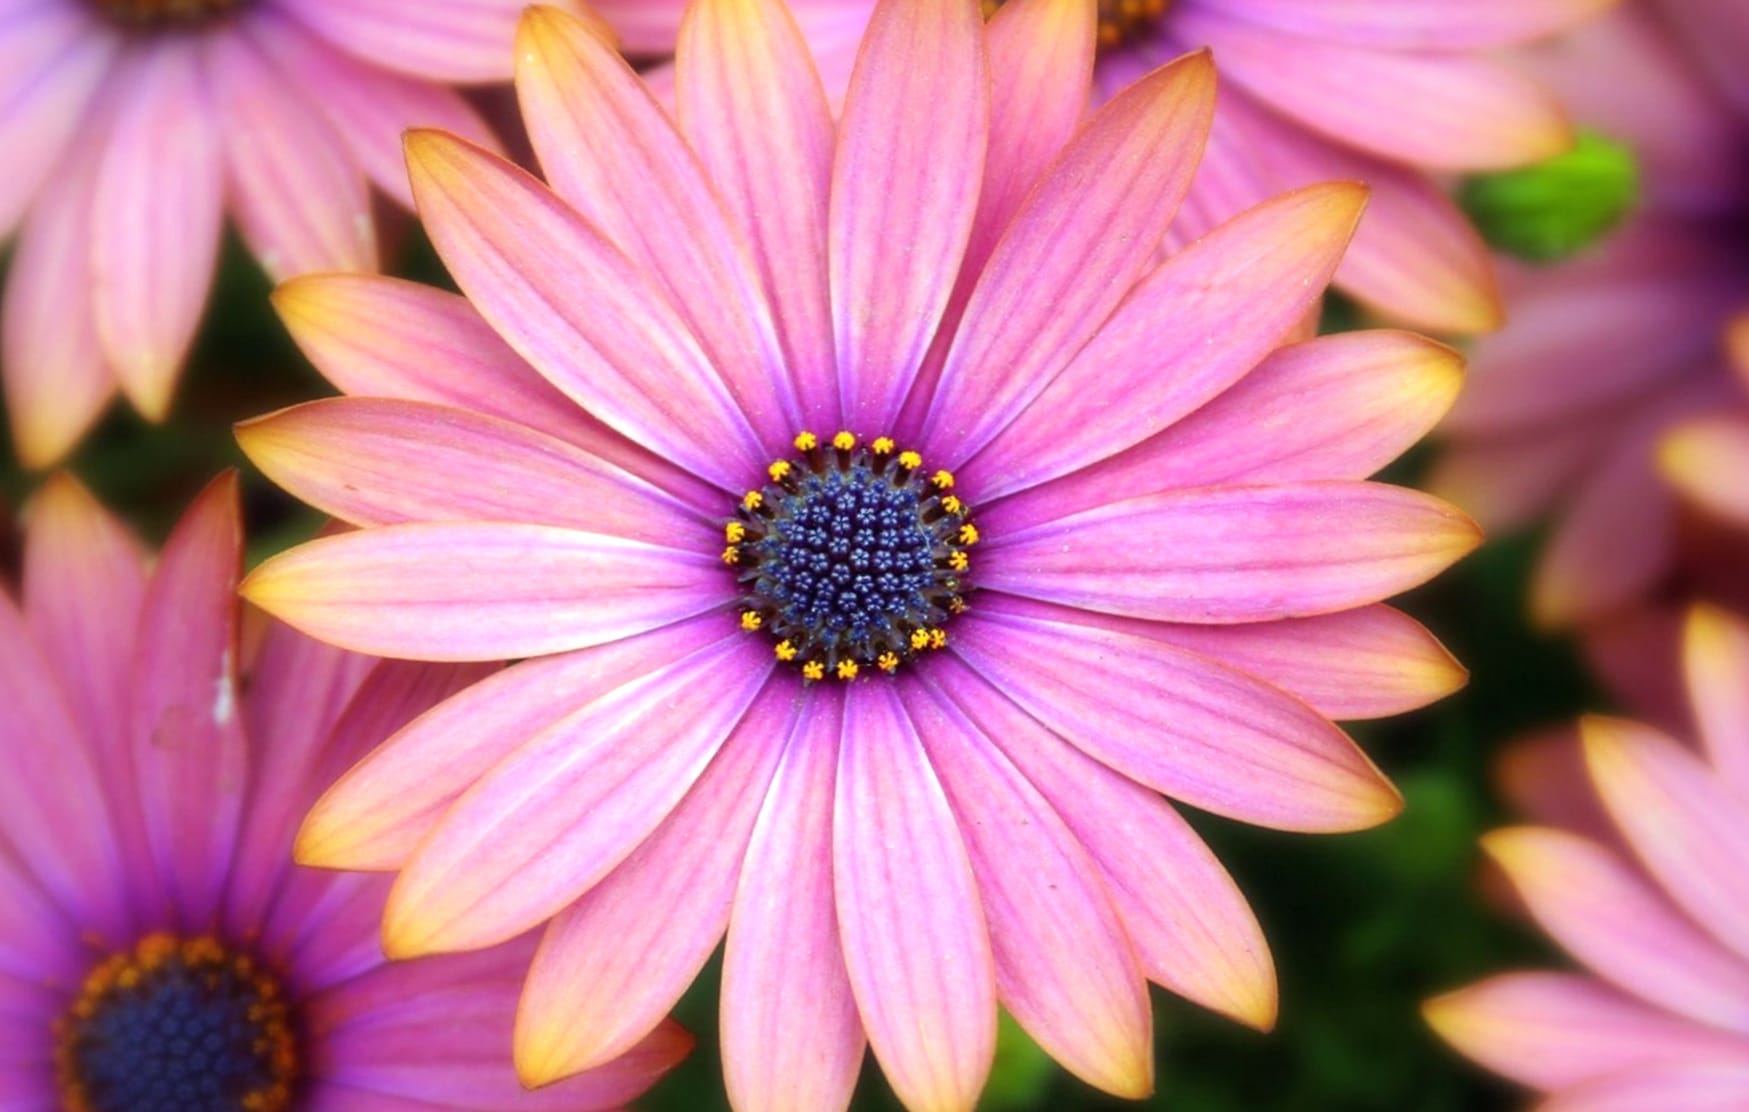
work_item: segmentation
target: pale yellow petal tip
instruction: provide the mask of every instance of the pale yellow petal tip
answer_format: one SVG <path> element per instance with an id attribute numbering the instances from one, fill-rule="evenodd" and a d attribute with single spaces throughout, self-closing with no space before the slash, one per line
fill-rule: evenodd
<path id="1" fill-rule="evenodd" d="M 381 945 L 384 955 L 393 961 L 410 960 L 445 952 L 437 943 L 438 933 L 430 923 L 409 915 L 400 907 L 393 890 L 384 911 L 381 930 Z"/>
<path id="2" fill-rule="evenodd" d="M 1422 1001 L 1420 1009 L 1423 1020 L 1441 1039 L 1455 1046 L 1462 1046 L 1484 1019 L 1473 1006 L 1473 994 L 1470 988 L 1451 991 Z"/>
<path id="3" fill-rule="evenodd" d="M 1573 837 L 1548 828 L 1531 826 L 1513 826 L 1490 831 L 1480 836 L 1479 843 L 1482 851 L 1515 881 L 1518 876 L 1533 869 L 1540 860 L 1550 838 Z"/>
<path id="4" fill-rule="evenodd" d="M 1702 662 L 1731 659 L 1740 651 L 1749 650 L 1749 624 L 1727 609 L 1708 602 L 1697 602 L 1690 607 L 1685 616 L 1683 628 L 1684 658 L 1689 661 Z M 1687 667 L 1692 674 L 1695 665 L 1691 664 Z"/>
<path id="5" fill-rule="evenodd" d="M 516 1026 L 513 1043 L 513 1065 L 519 1082 L 525 1090 L 534 1091 L 550 1086 L 578 1073 L 582 1069 L 569 1066 L 555 1032 L 550 1029 L 527 1031 L 520 1022 Z"/>

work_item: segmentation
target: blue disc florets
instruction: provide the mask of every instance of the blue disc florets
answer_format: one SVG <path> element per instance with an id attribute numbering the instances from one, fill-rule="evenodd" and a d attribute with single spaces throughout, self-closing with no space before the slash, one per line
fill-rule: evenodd
<path id="1" fill-rule="evenodd" d="M 927 473 L 917 452 L 900 451 L 884 436 L 863 447 L 850 433 L 839 433 L 827 445 L 805 432 L 796 438 L 797 458 L 772 463 L 766 488 L 748 493 L 735 517 L 727 523 L 724 561 L 736 570 L 745 593 L 742 628 L 769 632 L 779 660 L 798 666 L 805 680 L 853 679 L 868 669 L 893 673 L 903 661 L 946 644 L 945 621 L 966 608 L 968 551 L 979 538 L 947 472 Z"/>
<path id="2" fill-rule="evenodd" d="M 235 953 L 209 937 L 186 939 L 157 933 L 141 941 L 133 950 L 114 955 L 93 970 L 59 1028 L 58 1066 L 64 1106 L 73 1112 L 283 1112 L 290 1107 L 299 1059 L 289 1011 L 279 983 L 246 954 Z"/>

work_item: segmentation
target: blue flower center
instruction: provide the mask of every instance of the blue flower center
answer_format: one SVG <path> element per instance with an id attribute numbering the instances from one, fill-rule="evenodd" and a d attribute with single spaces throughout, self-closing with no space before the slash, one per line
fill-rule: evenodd
<path id="1" fill-rule="evenodd" d="M 828 444 L 805 432 L 796 438 L 797 458 L 772 463 L 767 487 L 748 493 L 735 517 L 727 523 L 724 561 L 736 570 L 744 595 L 742 628 L 772 635 L 777 659 L 798 666 L 805 680 L 852 679 L 870 670 L 892 673 L 905 661 L 946 644 L 946 621 L 966 608 L 970 548 L 979 538 L 947 471 L 927 472 L 918 453 L 900 450 L 885 436 L 863 446 L 850 433 L 840 433 Z"/>
<path id="2" fill-rule="evenodd" d="M 149 29 L 192 26 L 230 13 L 240 7 L 245 0 L 92 0 L 98 11 L 112 21 L 127 27 Z"/>
<path id="3" fill-rule="evenodd" d="M 74 1112 L 283 1112 L 290 1107 L 299 1058 L 289 1008 L 279 983 L 249 955 L 233 952 L 211 938 L 182 938 L 156 933 L 142 940 L 133 950 L 111 956 L 88 974 L 80 995 L 58 1025 L 58 1066 L 64 1107 Z"/>

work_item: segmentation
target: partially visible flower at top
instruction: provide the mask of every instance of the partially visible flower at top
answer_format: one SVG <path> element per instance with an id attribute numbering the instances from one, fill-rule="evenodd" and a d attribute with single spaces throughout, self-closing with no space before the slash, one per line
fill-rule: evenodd
<path id="1" fill-rule="evenodd" d="M 1285 346 L 1335 270 L 1365 197 L 1353 183 L 1308 187 L 1248 211 L 1158 266 L 1155 251 L 1195 170 L 1214 109 L 1214 67 L 1198 53 L 1144 76 L 1081 126 L 1094 0 L 1023 0 L 987 28 L 975 0 L 888 0 L 877 9 L 838 123 L 802 42 L 778 0 L 700 0 L 679 36 L 677 125 L 605 39 L 553 9 L 531 9 L 519 36 L 518 94 L 548 185 L 453 136 L 421 131 L 408 140 L 414 190 L 433 241 L 468 299 L 387 279 L 325 275 L 290 283 L 277 297 L 294 336 L 351 397 L 300 406 L 241 427 L 244 449 L 277 483 L 363 529 L 293 549 L 261 566 L 243 588 L 261 606 L 334 643 L 433 661 L 531 657 L 427 713 L 353 770 L 317 805 L 299 840 L 306 862 L 398 872 L 383 939 L 396 956 L 474 949 L 551 920 L 517 1018 L 517 1065 L 537 1085 L 618 1054 L 668 1011 L 725 935 L 722 1040 L 729 1095 L 739 1109 L 844 1107 L 869 1044 L 901 1099 L 915 1110 L 971 1108 L 989 1071 L 999 1000 L 1049 1053 L 1095 1086 L 1137 1096 L 1153 1083 L 1148 979 L 1259 1028 L 1274 1022 L 1275 984 L 1266 943 L 1238 888 L 1162 794 L 1243 821 L 1302 832 L 1360 829 L 1393 816 L 1398 794 L 1330 717 L 1370 718 L 1418 707 L 1460 686 L 1464 673 L 1422 627 L 1379 601 L 1435 575 L 1478 542 L 1470 521 L 1428 496 L 1364 480 L 1438 420 L 1462 377 L 1455 352 L 1404 332 L 1354 333 Z"/>
<path id="2" fill-rule="evenodd" d="M 1099 0 L 1097 48 L 1078 61 L 1093 70 L 1095 102 L 1104 102 L 1150 69 L 1190 50 L 1212 48 L 1224 83 L 1204 167 L 1167 242 L 1180 245 L 1281 191 L 1324 180 L 1354 179 L 1370 186 L 1372 202 L 1334 279 L 1337 287 L 1396 322 L 1441 333 L 1477 333 L 1497 328 L 1503 317 L 1492 264 L 1484 244 L 1444 190 L 1442 176 L 1526 165 L 1559 153 L 1573 142 L 1565 117 L 1547 90 L 1490 52 L 1541 38 L 1579 24 L 1616 0 L 1461 0 Z M 848 82 L 859 33 L 875 0 L 797 0 L 796 17 L 814 50 L 830 93 L 839 94 Z M 684 0 L 610 0 L 600 9 L 643 54 L 671 50 Z M 1007 0 L 983 0 L 984 11 L 999 22 Z"/>
<path id="3" fill-rule="evenodd" d="M 1506 872 L 1533 918 L 1590 971 L 1506 973 L 1427 1002 L 1424 1013 L 1441 1036 L 1474 1060 L 1549 1097 L 1536 1107 L 1551 1112 L 1658 1109 L 1673 1112 L 1722 1112 L 1749 1107 L 1749 667 L 1749 624 L 1711 609 L 1696 609 L 1687 620 L 1685 672 L 1701 744 L 1698 752 L 1654 728 L 1623 720 L 1587 719 L 1583 724 L 1585 764 L 1609 826 L 1591 836 L 1551 827 L 1515 827 L 1487 835 L 1483 847 Z"/>
<path id="4" fill-rule="evenodd" d="M 410 206 L 400 142 L 404 128 L 439 125 L 489 144 L 489 131 L 451 84 L 505 81 L 510 74 L 513 31 L 521 0 L 32 0 L 0 7 L 0 147 L 7 161 L 0 179 L 0 237 L 22 228 L 0 310 L 0 361 L 16 450 L 27 467 L 48 467 L 69 452 L 119 389 L 147 419 L 162 419 L 204 310 L 226 212 L 273 279 L 314 270 L 375 270 L 378 260 L 370 188 Z"/>
<path id="5" fill-rule="evenodd" d="M 622 1059 L 537 1095 L 517 1084 L 505 1031 L 532 946 L 527 941 L 461 957 L 390 965 L 377 947 L 376 926 L 388 885 L 379 879 L 298 869 L 290 859 L 295 826 L 323 783 L 392 729 L 491 669 L 378 662 L 318 644 L 277 623 L 240 644 L 236 590 L 241 551 L 235 480 L 220 479 L 185 513 L 151 572 L 135 539 L 70 478 L 52 477 L 27 508 L 21 601 L 0 590 L 0 946 L 0 1101 L 6 1108 L 79 1112 L 319 1112 L 583 1110 L 617 1106 L 641 1093 L 688 1051 L 692 1039 L 669 1021 Z"/>
<path id="6" fill-rule="evenodd" d="M 1512 266 L 1506 278 L 1513 323 L 1475 347 L 1473 379 L 1443 429 L 1448 447 L 1431 481 L 1435 490 L 1474 511 L 1492 532 L 1520 529 L 1552 514 L 1555 525 L 1534 574 L 1533 617 L 1548 627 L 1589 626 L 1641 606 L 1659 591 L 1685 595 L 1688 517 L 1717 513 L 1749 525 L 1749 460 L 1724 413 L 1749 413 L 1745 383 L 1730 372 L 1732 335 L 1743 367 L 1741 314 L 1749 309 L 1749 88 L 1740 59 L 1749 56 L 1749 7 L 1730 0 L 1637 0 L 1533 57 L 1534 66 L 1563 93 L 1576 119 L 1634 147 L 1640 164 L 1641 207 L 1620 232 L 1566 263 L 1551 267 Z M 1667 480 L 1673 475 L 1695 498 L 1685 505 Z M 1671 440 L 1673 429 L 1701 420 L 1691 435 Z M 1749 533 L 1744 533 L 1739 559 L 1749 559 Z"/>

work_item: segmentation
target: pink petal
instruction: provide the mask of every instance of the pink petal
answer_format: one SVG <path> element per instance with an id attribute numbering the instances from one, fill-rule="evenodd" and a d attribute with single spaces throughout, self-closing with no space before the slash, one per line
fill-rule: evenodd
<path id="1" fill-rule="evenodd" d="M 1703 510 L 1739 527 L 1749 526 L 1749 495 L 1742 477 L 1749 475 L 1749 421 L 1739 414 L 1704 416 L 1681 423 L 1664 437 L 1658 448 L 1659 469 L 1679 492 Z"/>
<path id="2" fill-rule="evenodd" d="M 891 684 L 853 685 L 847 694 L 832 826 L 836 904 L 851 987 L 874 1053 L 899 1099 L 911 1109 L 972 1110 L 993 1062 L 996 1024 L 996 981 L 990 941 L 971 866 L 954 817 L 917 734 Z"/>
<path id="3" fill-rule="evenodd" d="M 304 272 L 376 269 L 379 262 L 367 180 L 340 137 L 295 85 L 273 69 L 271 50 L 238 33 L 211 38 L 207 73 L 212 86 L 211 97 L 222 117 L 232 210 L 244 239 L 269 275 L 277 279 Z"/>
<path id="4" fill-rule="evenodd" d="M 161 420 L 168 410 L 176 378 L 202 314 L 215 267 L 223 213 L 223 170 L 220 147 L 194 41 L 176 39 L 133 55 L 137 62 L 124 78 L 128 92 L 117 107 L 98 176 L 93 207 L 92 285 L 99 336 L 108 361 L 129 397 L 148 419 Z"/>
<path id="5" fill-rule="evenodd" d="M 952 656 L 931 663 L 931 687 L 939 699 L 955 703 L 1042 793 L 1098 865 L 1100 875 L 1148 978 L 1195 1002 L 1262 1030 L 1274 1025 L 1277 1009 L 1275 974 L 1260 926 L 1234 882 L 1200 838 L 1164 799 L 1091 758 L 1049 731 Z"/>
<path id="6" fill-rule="evenodd" d="M 81 132 L 94 136 L 87 110 L 101 86 L 120 68 L 116 59 L 121 40 L 92 15 L 67 5 L 42 5 L 29 12 L 8 11 L 6 28 L 0 34 L 0 130 L 0 149 L 7 151 L 7 172 L 0 184 L 0 236 L 11 233 L 26 210 L 39 202 L 45 183 L 63 160 L 72 139 Z"/>
<path id="7" fill-rule="evenodd" d="M 535 180 L 508 163 L 444 134 L 417 130 L 408 136 L 408 157 L 416 195 L 429 233 L 457 280 L 484 317 L 543 376 L 613 428 L 727 489 L 736 490 L 763 471 L 766 461 L 745 416 L 668 299 L 652 286 L 643 271 Z"/>
<path id="8" fill-rule="evenodd" d="M 1741 794 L 1749 797 L 1749 689 L 1742 681 L 1749 673 L 1749 626 L 1724 610 L 1702 605 L 1690 610 L 1684 630 L 1682 655 L 1689 699 L 1706 752 L 1717 773 Z"/>
<path id="9" fill-rule="evenodd" d="M 753 701 L 771 667 L 770 650 L 731 627 L 726 637 L 706 643 L 654 674 L 635 678 L 546 729 L 498 764 L 460 798 L 418 848 L 397 879 L 384 914 L 384 951 L 397 958 L 487 946 L 509 939 L 559 912 L 595 885 L 642 843 L 685 796 Z M 670 724 L 658 731 L 648 728 L 653 715 Z"/>
<path id="10" fill-rule="evenodd" d="M 1740 1050 L 1718 1060 L 1664 1066 L 1601 1078 L 1571 1092 L 1560 1093 L 1541 1106 L 1540 1112 L 1643 1112 L 1646 1108 L 1679 1109 L 1683 1112 L 1736 1112 L 1749 1104 L 1749 1064 L 1743 1063 Z"/>
<path id="11" fill-rule="evenodd" d="M 1000 508 L 980 523 L 989 537 L 976 572 L 980 586 L 1101 612 L 1172 621 L 1219 623 L 1271 620 L 1329 613 L 1377 601 L 1427 581 L 1480 543 L 1480 530 L 1457 510 L 1417 492 L 1373 483 L 1317 482 L 1250 487 L 1211 487 L 1146 495 L 1086 510 L 1011 533 L 1000 529 Z"/>
<path id="12" fill-rule="evenodd" d="M 536 1112 L 558 1112 L 617 1107 L 639 1096 L 692 1049 L 693 1038 L 671 1022 L 663 1025 L 622 1059 L 537 1092 L 525 1091 L 511 1068 L 507 1036 L 527 947 L 516 945 L 477 955 L 454 956 L 381 966 L 363 978 L 305 1005 L 316 1028 L 319 1076 L 353 1091 L 350 1103 L 336 1099 L 332 1108 L 477 1110 L 487 1112 L 526 1108 Z"/>
<path id="13" fill-rule="evenodd" d="M 1091 856 L 1040 793 L 948 696 L 906 702 L 964 838 L 989 928 L 999 1000 L 1043 1048 L 1078 1077 L 1105 1091 L 1133 1099 L 1153 1091 L 1152 1018 L 1145 983 L 1134 949 Z"/>
<path id="14" fill-rule="evenodd" d="M 1643 1069 L 1650 1065 L 1687 1061 L 1742 1049 L 1739 1037 L 1658 1011 L 1589 977 L 1559 973 L 1518 973 L 1502 975 L 1428 1001 L 1422 1008 L 1429 1023 L 1442 1038 L 1489 1069 L 1544 1091 L 1564 1089 L 1594 1078 Z"/>
<path id="15" fill-rule="evenodd" d="M 1716 938 L 1749 959 L 1749 814 L 1743 797 L 1729 787 L 1688 750 L 1657 730 L 1626 721 L 1591 717 L 1582 726 L 1588 771 L 1619 830 L 1665 892 Z"/>
<path id="16" fill-rule="evenodd" d="M 150 850 L 185 927 L 204 927 L 220 903 L 234 853 L 247 776 L 247 744 L 240 719 L 237 669 L 238 607 L 236 588 L 243 557 L 237 479 L 233 472 L 216 479 L 188 509 L 163 548 L 142 607 L 130 704 L 132 769 L 141 800 Z"/>
<path id="17" fill-rule="evenodd" d="M 533 1088 L 612 1060 L 657 1026 L 693 981 L 724 934 L 748 842 L 787 737 L 806 713 L 798 709 L 786 676 L 767 685 L 685 798 L 620 866 L 552 921 L 536 954 L 517 1013 L 515 1042 L 518 1075 Z"/>
<path id="18" fill-rule="evenodd" d="M 371 184 L 410 210 L 414 206 L 402 149 L 402 134 L 409 124 L 439 128 L 491 149 L 497 142 L 488 123 L 459 91 L 426 80 L 392 72 L 375 64 L 376 59 L 352 56 L 301 26 L 297 20 L 270 9 L 252 17 L 261 21 L 274 46 L 273 63 L 294 87 L 322 90 L 312 101 Z M 508 54 L 508 35 L 502 45 Z"/>
<path id="19" fill-rule="evenodd" d="M 1611 0 L 1469 0 L 1458 6 L 1443 0 L 1327 0 L 1311 6 L 1295 0 L 1219 0 L 1218 10 L 1283 31 L 1352 44 L 1392 49 L 1458 50 L 1511 44 L 1532 40 L 1576 24 L 1606 7 Z M 1187 0 L 1186 6 L 1206 4 L 1207 0 Z"/>
<path id="20" fill-rule="evenodd" d="M 1104 107 L 1046 171 L 996 247 L 969 303 L 924 426 L 928 445 L 947 467 L 957 467 L 1023 411 L 1102 326 L 1148 265 L 1193 176 L 1214 110 L 1214 68 L 1206 53 L 1170 64 L 1122 93 Z"/>
<path id="21" fill-rule="evenodd" d="M 1275 109 L 1338 142 L 1367 149 L 1392 160 L 1451 170 L 1497 169 L 1531 162 L 1562 152 L 1572 137 L 1556 99 L 1536 82 L 1502 62 L 1476 55 L 1385 51 L 1291 36 L 1198 7 L 1173 13 L 1172 30 L 1179 41 L 1210 45 L 1220 59 L 1224 73 Z"/>
<path id="22" fill-rule="evenodd" d="M 782 351 L 802 413 L 803 428 L 835 425 L 838 413 L 831 311 L 829 299 L 826 236 L 835 125 L 806 44 L 784 6 L 771 0 L 716 0 L 691 6 L 692 16 L 680 30 L 676 66 L 679 123 L 732 219 L 750 238 L 764 291 L 772 307 Z M 608 10 L 617 27 L 625 23 Z"/>
<path id="23" fill-rule="evenodd" d="M 1749 15 L 1740 4 L 1727 0 L 1690 0 L 1689 3 L 1673 5 L 1665 15 L 1698 59 L 1708 76 L 1732 99 L 1739 110 L 1749 111 L 1749 84 L 1739 63 L 1745 51 L 1749 49 Z"/>
<path id="24" fill-rule="evenodd" d="M 888 431 L 922 362 L 954 286 L 977 207 L 977 190 L 968 186 L 982 179 L 989 129 L 990 87 L 981 16 L 974 5 L 956 0 L 884 0 L 870 20 L 847 95 L 833 170 L 828 236 L 839 389 L 844 425 L 874 435 Z"/>
<path id="25" fill-rule="evenodd" d="M 733 583 L 710 553 L 676 549 L 566 528 L 511 523 L 465 522 L 392 525 L 319 539 L 269 559 L 251 574 L 242 588 L 248 600 L 306 633 L 345 648 L 374 655 L 430 660 L 489 660 L 535 656 L 601 644 L 722 606 L 733 599 Z"/>
<path id="26" fill-rule="evenodd" d="M 1749 967 L 1695 928 L 1617 854 L 1585 838 L 1552 829 L 1527 827 L 1497 831 L 1483 838 L 1484 848 L 1505 870 L 1536 919 L 1563 947 L 1604 977 L 1645 1000 L 1699 1021 L 1739 1032 L 1749 1032 Z"/>
<path id="27" fill-rule="evenodd" d="M 682 32 L 682 15 L 687 5 L 667 2 L 652 3 L 648 0 L 592 0 L 589 7 L 601 16 L 613 30 L 620 46 L 629 57 L 656 57 L 674 52 L 676 39 Z"/>
<path id="28" fill-rule="evenodd" d="M 1613 428 L 1593 421 L 1573 421 L 1560 428 L 1523 436 L 1446 442 L 1423 485 L 1426 489 L 1472 513 L 1489 534 L 1514 532 L 1527 527 L 1547 513 L 1593 463 L 1600 447 L 1613 440 Z"/>
<path id="29" fill-rule="evenodd" d="M 963 471 L 964 481 L 986 499 L 1025 488 L 1089 465 L 1141 442 L 1219 394 L 1264 358 L 1315 304 L 1352 231 L 1365 196 L 1359 187 L 1339 183 L 1285 196 L 1243 214 L 1169 260 L 1141 282 L 1080 353 Z M 1098 421 L 1099 435 L 1086 434 L 1092 420 Z"/>
<path id="30" fill-rule="evenodd" d="M 561 720 L 597 701 L 629 680 L 653 674 L 710 635 L 721 618 L 711 615 L 594 648 L 521 662 L 483 681 L 429 711 L 363 759 L 318 800 L 305 821 L 297 842 L 297 858 L 303 864 L 345 869 L 397 870 L 452 804 L 495 765 Z"/>
<path id="31" fill-rule="evenodd" d="M 1117 618 L 1117 628 L 1166 641 L 1254 676 L 1299 698 L 1328 719 L 1364 719 L 1386 717 L 1421 708 L 1464 687 L 1469 672 L 1419 623 L 1389 606 L 1373 605 L 1310 618 L 1232 625 L 1180 624 Z"/>
<path id="32" fill-rule="evenodd" d="M 952 647 L 996 688 L 1085 752 L 1138 782 L 1197 807 L 1259 825 L 1312 832 L 1364 829 L 1392 817 L 1402 806 L 1397 793 L 1351 741 L 1327 721 L 1281 691 L 1203 657 L 1145 637 L 1029 615 L 996 599 L 988 599 L 956 626 Z"/>
<path id="33" fill-rule="evenodd" d="M 589 453 L 523 426 L 449 407 L 379 398 L 346 398 L 308 403 L 238 425 L 237 437 L 246 454 L 273 482 L 325 512 L 361 525 L 417 521 L 508 521 L 564 526 L 663 545 L 683 544 L 709 550 L 720 537 L 720 529 L 671 496 Z"/>
<path id="34" fill-rule="evenodd" d="M 832 1112 L 848 1107 L 861 1066 L 866 1042 L 846 968 L 834 896 L 833 801 L 843 709 L 842 696 L 828 688 L 801 710 L 759 814 L 736 890 L 724 957 L 720 1020 L 725 1083 L 733 1107 L 749 1112 L 786 1110 Z"/>
<path id="35" fill-rule="evenodd" d="M 299 0 L 291 8 L 299 18 L 331 41 L 361 59 L 428 81 L 447 83 L 502 82 L 511 76 L 514 54 L 513 37 L 527 0 L 446 0 L 442 3 L 409 6 L 401 0 Z M 581 6 L 574 0 L 549 0 L 563 8 L 575 11 Z"/>
<path id="36" fill-rule="evenodd" d="M 730 222 L 700 163 L 635 72 L 610 45 L 580 21 L 549 9 L 533 8 L 519 26 L 517 89 L 529 133 L 547 180 L 557 194 L 635 264 L 670 301 L 765 445 L 785 444 L 804 420 L 787 376 L 771 373 L 778 364 L 778 340 L 746 242 Z"/>
<path id="37" fill-rule="evenodd" d="M 543 379 L 498 337 L 464 298 L 452 293 L 397 279 L 368 275 L 324 274 L 293 280 L 275 290 L 274 305 L 301 347 L 328 379 L 347 394 L 402 398 L 430 402 L 510 420 L 554 435 L 661 485 L 713 513 L 720 511 L 720 491 L 607 429 Z"/>
<path id="38" fill-rule="evenodd" d="M 0 864 L 0 874 L 20 876 L 6 887 L 31 887 L 32 903 L 47 902 L 63 910 L 71 923 L 96 928 L 119 938 L 128 928 L 128 880 L 105 795 L 105 770 L 98 765 L 96 747 L 86 738 L 69 705 L 68 695 L 31 639 L 29 628 L 10 599 L 0 592 L 0 740 L 8 773 L 0 778 L 0 839 L 9 851 Z"/>
<path id="39" fill-rule="evenodd" d="M 16 451 L 25 467 L 40 468 L 54 464 L 76 444 L 107 405 L 116 388 L 114 373 L 105 359 L 97 331 L 92 294 L 93 206 L 97 174 L 104 146 L 75 147 L 59 172 L 56 188 L 42 191 L 21 233 L 10 264 L 3 306 L 3 360 L 5 395 Z"/>

